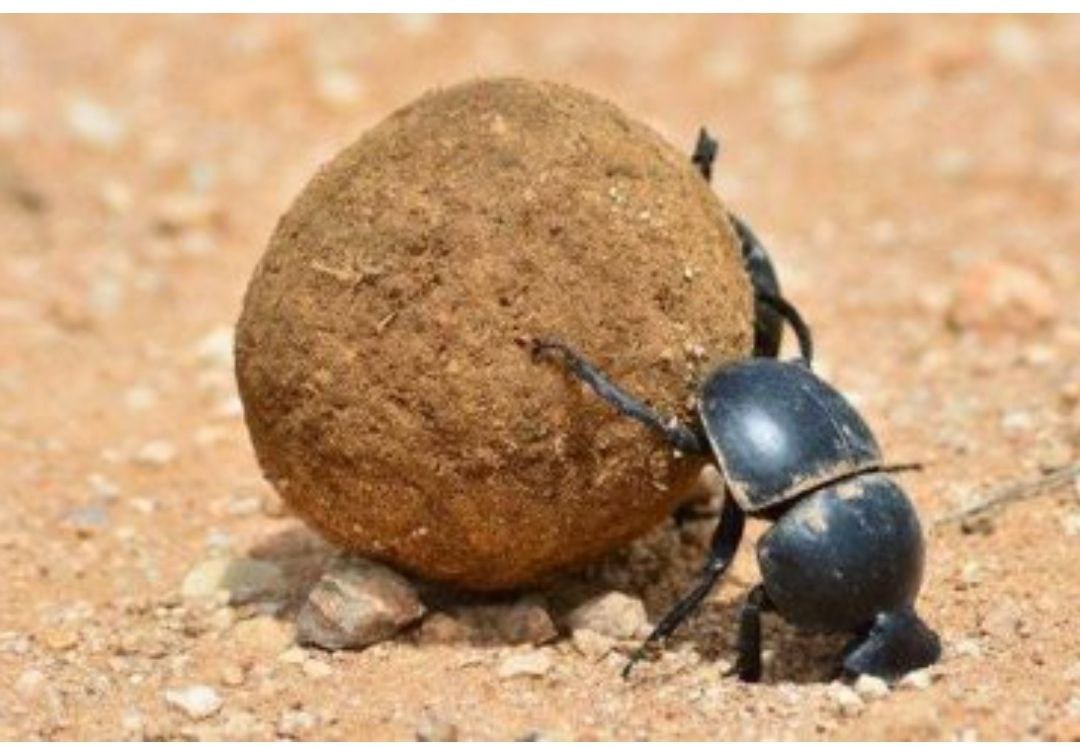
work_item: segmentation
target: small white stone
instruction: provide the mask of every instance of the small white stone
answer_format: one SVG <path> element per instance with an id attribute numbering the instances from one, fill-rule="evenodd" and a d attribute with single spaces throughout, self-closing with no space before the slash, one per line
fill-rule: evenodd
<path id="1" fill-rule="evenodd" d="M 171 442 L 164 440 L 152 440 L 140 447 L 133 457 L 134 463 L 144 466 L 158 467 L 166 465 L 175 459 L 178 450 Z"/>
<path id="2" fill-rule="evenodd" d="M 931 684 L 931 679 L 930 672 L 926 669 L 918 669 L 908 673 L 900 680 L 899 685 L 900 689 L 917 690 L 924 690 L 929 688 Z"/>
<path id="3" fill-rule="evenodd" d="M 139 710 L 134 708 L 130 708 L 125 710 L 121 717 L 121 728 L 126 736 L 130 739 L 137 741 L 142 741 L 144 736 L 144 721 Z"/>
<path id="4" fill-rule="evenodd" d="M 124 396 L 124 401 L 125 405 L 129 410 L 136 411 L 141 411 L 146 410 L 156 405 L 158 398 L 157 393 L 154 389 L 144 386 L 134 386 L 125 391 Z"/>
<path id="5" fill-rule="evenodd" d="M 552 666 L 551 656 L 549 651 L 542 649 L 535 649 L 509 656 L 502 661 L 498 669 L 498 674 L 500 678 L 506 679 L 518 677 L 540 677 L 548 673 Z"/>
<path id="6" fill-rule="evenodd" d="M 999 60 L 1004 63 L 1020 69 L 1029 69 L 1037 66 L 1043 59 L 1043 43 L 1027 26 L 1017 22 L 1006 22 L 1000 24 L 995 28 L 991 37 L 991 48 Z"/>
<path id="7" fill-rule="evenodd" d="M 234 334 L 232 326 L 220 326 L 208 333 L 195 345 L 194 352 L 197 360 L 204 365 L 217 366 L 224 368 L 233 366 L 233 358 Z"/>
<path id="8" fill-rule="evenodd" d="M 314 715 L 305 711 L 296 709 L 290 709 L 283 712 L 277 724 L 277 735 L 286 738 L 301 738 L 317 726 L 318 720 Z"/>
<path id="9" fill-rule="evenodd" d="M 346 108 L 356 103 L 361 97 L 363 90 L 362 86 L 357 78 L 345 70 L 334 68 L 328 68 L 318 72 L 315 81 L 317 94 L 324 103 L 336 107 Z"/>
<path id="10" fill-rule="evenodd" d="M 69 102 L 66 112 L 67 123 L 73 137 L 87 145 L 104 150 L 113 149 L 120 145 L 126 135 L 126 126 L 122 118 L 112 110 L 98 102 L 85 97 L 81 97 Z"/>
<path id="11" fill-rule="evenodd" d="M 91 496 L 96 500 L 106 502 L 111 502 L 117 499 L 121 493 L 120 487 L 100 473 L 93 473 L 87 476 L 87 482 L 90 488 Z"/>
<path id="12" fill-rule="evenodd" d="M 883 699 L 889 695 L 890 691 L 888 684 L 881 678 L 869 675 L 861 674 L 854 683 L 854 690 L 860 697 L 867 701 L 873 701 Z"/>
<path id="13" fill-rule="evenodd" d="M 262 506 L 262 501 L 260 497 L 256 496 L 238 496 L 230 499 L 227 506 L 227 510 L 230 515 L 237 516 L 246 516 L 259 513 Z"/>
<path id="14" fill-rule="evenodd" d="M 835 684 L 829 687 L 829 694 L 841 714 L 848 716 L 855 715 L 862 711 L 864 704 L 862 698 L 852 689 L 845 685 L 839 684 Z"/>
<path id="15" fill-rule="evenodd" d="M 224 701 L 214 688 L 204 685 L 198 684 L 179 688 L 175 688 L 166 690 L 164 696 L 167 703 L 181 711 L 191 718 L 197 720 L 205 719 L 220 710 Z"/>
<path id="16" fill-rule="evenodd" d="M 1071 537 L 1080 536 L 1080 512 L 1073 512 L 1062 517 L 1061 522 L 1062 527 L 1066 535 Z"/>
<path id="17" fill-rule="evenodd" d="M 977 640 L 969 638 L 965 638 L 957 642 L 955 646 L 955 651 L 957 655 L 975 658 L 981 657 L 981 647 Z"/>
<path id="18" fill-rule="evenodd" d="M 99 192 L 99 196 L 104 206 L 111 212 L 115 214 L 124 214 L 130 211 L 133 201 L 130 189 L 122 182 L 110 180 L 102 184 Z"/>

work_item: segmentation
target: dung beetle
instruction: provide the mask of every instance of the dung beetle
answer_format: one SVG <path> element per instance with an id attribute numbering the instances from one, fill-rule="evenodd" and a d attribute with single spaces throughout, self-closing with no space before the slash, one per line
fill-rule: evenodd
<path id="1" fill-rule="evenodd" d="M 755 322 L 754 355 L 761 357 L 776 357 L 780 351 L 784 313 L 777 308 L 775 300 L 781 298 L 781 290 L 777 274 L 766 249 L 744 220 L 729 211 L 728 216 L 739 240 L 745 266 L 755 294 Z M 719 143 L 702 126 L 691 157 L 692 163 L 707 183 L 711 182 L 713 167 L 719 148 Z"/>
<path id="2" fill-rule="evenodd" d="M 941 653 L 938 637 L 915 613 L 913 605 L 922 580 L 924 543 L 915 507 L 889 475 L 913 465 L 885 465 L 875 437 L 859 414 L 837 390 L 810 371 L 808 355 L 793 361 L 753 358 L 719 366 L 706 377 L 697 394 L 697 423 L 686 424 L 660 414 L 609 380 L 598 368 L 561 341 L 538 339 L 528 342 L 535 358 L 558 356 L 569 371 L 620 412 L 657 432 L 677 451 L 691 457 L 714 460 L 724 480 L 727 494 L 699 582 L 662 617 L 645 643 L 631 657 L 624 670 L 624 677 L 651 645 L 668 637 L 705 599 L 731 563 L 740 544 L 747 516 L 774 522 L 756 546 L 762 581 L 750 591 L 740 611 L 736 663 L 731 672 L 748 683 L 761 679 L 761 613 L 772 611 L 800 629 L 853 634 L 841 664 L 847 676 L 868 674 L 891 680 L 935 662 Z"/>
<path id="3" fill-rule="evenodd" d="M 751 683 L 761 679 L 761 614 L 772 611 L 800 629 L 851 634 L 841 662 L 844 674 L 854 677 L 864 673 L 891 680 L 936 662 L 942 649 L 937 635 L 915 614 L 914 603 L 922 581 L 924 542 L 915 507 L 889 474 L 918 465 L 886 465 L 870 428 L 849 402 L 833 387 L 813 373 L 811 332 L 794 307 L 778 295 L 778 285 L 762 287 L 754 276 L 756 302 L 791 324 L 799 341 L 800 357 L 792 361 L 777 361 L 774 353 L 719 366 L 706 376 L 695 397 L 697 421 L 689 425 L 664 416 L 611 381 L 599 368 L 558 339 L 525 340 L 535 359 L 555 357 L 574 375 L 620 412 L 653 430 L 677 451 L 691 458 L 714 461 L 725 483 L 726 496 L 699 581 L 665 613 L 643 645 L 630 658 L 622 674 L 626 677 L 652 644 L 668 638 L 706 598 L 729 567 L 740 545 L 747 516 L 774 522 L 757 543 L 757 554 L 762 580 L 748 593 L 739 616 L 736 663 L 729 673 Z M 708 179 L 712 161 L 700 141 L 693 160 Z M 765 265 L 774 281 L 776 277 L 762 249 Z M 779 325 L 773 338 L 779 348 Z"/>

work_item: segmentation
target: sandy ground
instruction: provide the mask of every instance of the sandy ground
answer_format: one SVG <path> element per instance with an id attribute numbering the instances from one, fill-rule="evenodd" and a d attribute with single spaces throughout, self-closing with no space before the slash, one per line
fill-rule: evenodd
<path id="1" fill-rule="evenodd" d="M 934 521 L 993 489 L 1077 462 L 1080 435 L 1080 18 L 775 19 L 409 18 L 376 19 L 275 18 L 3 18 L 0 25 L 0 560 L 0 738 L 407 738 L 456 734 L 463 738 L 1080 738 L 1079 489 L 1075 482 L 1006 508 L 967 529 Z M 925 687 L 898 689 L 883 699 L 854 705 L 827 684 L 838 641 L 811 639 L 770 621 L 765 683 L 751 687 L 719 676 L 731 656 L 736 604 L 757 573 L 747 547 L 728 582 L 660 657 L 626 683 L 617 676 L 621 649 L 594 661 L 564 638 L 545 647 L 540 675 L 507 677 L 503 663 L 522 652 L 504 645 L 437 644 L 417 633 L 360 652 L 330 655 L 293 649 L 291 609 L 188 602 L 178 593 L 185 573 L 211 554 L 257 555 L 288 569 L 291 595 L 300 599 L 331 551 L 278 505 L 260 478 L 238 409 L 228 342 L 246 280 L 277 218 L 316 166 L 382 116 L 430 86 L 504 72 L 564 80 L 606 95 L 686 148 L 703 122 L 724 137 L 716 187 L 770 245 L 790 295 L 815 325 L 822 371 L 861 407 L 895 461 L 923 460 L 927 470 L 904 478 L 929 530 L 929 560 L 921 610 L 942 635 L 946 653 Z M 669 524 L 599 567 L 546 592 L 554 611 L 579 584 L 640 592 L 654 619 L 688 580 L 703 551 L 707 526 L 678 533 Z M 214 687 L 221 707 L 198 720 L 167 704 L 166 690 L 196 684 Z"/>

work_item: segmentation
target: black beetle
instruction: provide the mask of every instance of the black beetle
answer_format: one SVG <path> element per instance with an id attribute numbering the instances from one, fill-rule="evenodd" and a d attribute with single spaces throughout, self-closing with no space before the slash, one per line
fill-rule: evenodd
<path id="1" fill-rule="evenodd" d="M 629 659 L 624 677 L 652 644 L 669 636 L 706 597 L 731 563 L 741 541 L 746 515 L 775 522 L 758 542 L 757 551 L 762 580 L 748 595 L 740 614 L 737 662 L 732 672 L 747 682 L 761 677 L 760 614 L 772 610 L 797 627 L 808 630 L 852 633 L 854 637 L 845 651 L 842 670 L 849 675 L 870 674 L 889 680 L 936 662 L 941 652 L 938 638 L 915 613 L 913 605 L 921 583 L 924 547 L 915 507 L 888 475 L 911 465 L 886 466 L 869 427 L 841 394 L 810 370 L 808 358 L 789 362 L 757 357 L 719 367 L 708 375 L 698 393 L 698 423 L 688 425 L 663 416 L 610 381 L 599 369 L 560 341 L 532 340 L 529 344 L 536 358 L 555 352 L 572 372 L 619 411 L 658 432 L 678 451 L 689 456 L 714 459 L 728 491 L 700 581 L 665 614 L 643 646 Z"/>
<path id="2" fill-rule="evenodd" d="M 812 337 L 797 311 L 781 297 L 768 256 L 761 249 L 762 269 L 755 273 L 746 245 L 761 247 L 747 230 L 740 232 L 758 306 L 777 313 L 777 323 L 767 322 L 768 348 L 754 344 L 758 357 L 718 367 L 707 376 L 697 394 L 697 422 L 690 425 L 665 417 L 612 382 L 598 368 L 561 341 L 540 339 L 527 342 L 537 359 L 554 352 L 577 378 L 620 412 L 659 433 L 675 450 L 694 458 L 714 460 L 724 479 L 727 495 L 699 582 L 662 617 L 647 640 L 631 657 L 623 672 L 625 677 L 651 645 L 668 637 L 705 599 L 731 563 L 742 539 L 746 515 L 775 522 L 757 544 L 762 581 L 749 592 L 740 614 L 737 661 L 731 672 L 747 682 L 761 679 L 761 613 L 772 610 L 800 629 L 852 633 L 841 664 L 846 675 L 868 674 L 891 680 L 938 661 L 941 649 L 938 637 L 916 614 L 913 607 L 922 579 L 924 544 L 915 507 L 888 474 L 913 465 L 884 465 L 877 441 L 860 415 L 840 393 L 811 371 Z M 787 362 L 774 359 L 779 347 L 781 318 L 788 320 L 797 335 L 802 358 Z M 716 148 L 703 129 L 693 160 L 707 179 Z"/>
<path id="3" fill-rule="evenodd" d="M 745 222 L 735 214 L 729 212 L 728 216 L 738 237 L 745 267 L 750 278 L 755 295 L 755 331 L 754 354 L 761 357 L 776 357 L 780 350 L 782 333 L 783 317 L 791 315 L 777 308 L 777 299 L 781 299 L 781 290 L 777 274 L 769 256 L 763 245 Z M 708 184 L 711 180 L 713 168 L 720 144 L 702 126 L 690 160 Z"/>

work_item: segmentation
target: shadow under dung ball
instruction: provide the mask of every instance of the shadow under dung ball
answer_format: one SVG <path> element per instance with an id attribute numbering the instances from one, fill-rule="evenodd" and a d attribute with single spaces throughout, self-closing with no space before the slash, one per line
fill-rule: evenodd
<path id="1" fill-rule="evenodd" d="M 280 221 L 250 283 L 237 329 L 236 365 L 245 416 L 262 469 L 289 506 L 341 547 L 428 578 L 482 591 L 534 584 L 548 574 L 589 561 L 645 532 L 666 516 L 693 482 L 699 465 L 677 455 L 645 428 L 619 415 L 556 367 L 535 364 L 518 338 L 557 334 L 661 411 L 684 414 L 699 376 L 719 362 L 747 356 L 752 344 L 752 295 L 726 211 L 681 152 L 604 100 L 563 85 L 508 79 L 474 81 L 425 95 L 379 124 L 319 171 Z"/>

